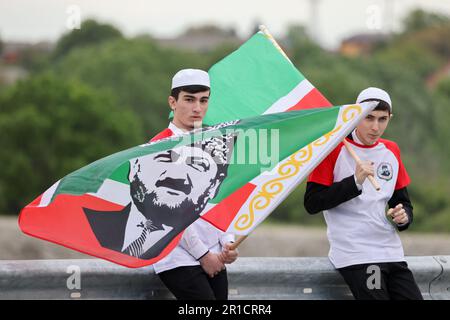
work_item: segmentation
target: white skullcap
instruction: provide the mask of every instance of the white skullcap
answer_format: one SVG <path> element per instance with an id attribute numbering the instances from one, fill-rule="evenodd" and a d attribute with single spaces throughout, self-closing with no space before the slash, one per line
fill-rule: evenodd
<path id="1" fill-rule="evenodd" d="M 373 99 L 380 100 L 385 102 L 389 105 L 391 113 L 392 111 L 392 104 L 391 99 L 388 93 L 385 91 L 381 89 L 373 87 L 368 87 L 370 88 L 365 89 L 359 94 L 357 98 L 356 103 L 361 103 L 361 102 L 366 100 Z"/>
<path id="2" fill-rule="evenodd" d="M 184 86 L 195 85 L 200 85 L 205 86 L 209 88 L 210 86 L 210 81 L 208 73 L 205 71 L 197 69 L 182 69 L 175 74 L 172 80 L 172 85 L 171 89 Z"/>

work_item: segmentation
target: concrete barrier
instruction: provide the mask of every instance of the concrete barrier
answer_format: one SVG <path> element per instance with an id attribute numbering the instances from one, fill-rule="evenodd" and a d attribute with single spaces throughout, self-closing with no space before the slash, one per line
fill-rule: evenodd
<path id="1" fill-rule="evenodd" d="M 84 260 L 30 260 L 0 261 L 0 299 L 174 299 L 154 273 L 152 267 L 130 269 L 97 259 L 88 259 Z M 227 267 L 229 276 L 229 298 L 233 300 L 248 299 L 252 300 L 281 299 L 352 299 L 350 292 L 340 276 L 325 257 L 271 258 L 248 258 L 244 257 Z M 425 299 L 450 299 L 450 256 L 423 256 L 421 257 L 407 257 L 408 265 L 412 270 Z"/>

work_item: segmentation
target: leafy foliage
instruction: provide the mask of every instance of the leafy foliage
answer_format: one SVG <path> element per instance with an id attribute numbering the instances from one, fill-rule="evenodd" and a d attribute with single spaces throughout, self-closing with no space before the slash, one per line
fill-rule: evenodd
<path id="1" fill-rule="evenodd" d="M 121 110 L 110 96 L 87 87 L 75 81 L 63 81 L 49 73 L 20 82 L 14 87 L 4 92 L 0 98 L 0 144 L 2 148 L 0 154 L 0 162 L 5 166 L 0 181 L 0 211 L 15 212 L 32 200 L 59 179 L 71 172 L 99 158 L 138 144 L 142 136 L 141 124 L 133 113 Z"/>
<path id="2" fill-rule="evenodd" d="M 90 19 L 85 21 L 81 24 L 80 29 L 75 29 L 62 36 L 58 41 L 54 53 L 55 60 L 63 56 L 75 48 L 83 47 L 95 44 L 98 44 L 102 42 L 117 38 L 122 38 L 122 35 L 120 31 L 114 27 L 108 24 L 101 24 L 94 20 Z"/>
<path id="3" fill-rule="evenodd" d="M 168 107 L 167 98 L 170 93 L 170 83 L 172 75 L 177 71 L 187 65 L 196 68 L 208 68 L 201 55 L 188 52 L 182 52 L 171 49 L 165 49 L 158 46 L 149 38 L 140 37 L 132 40 L 121 39 L 98 45 L 73 50 L 54 66 L 56 74 L 65 79 L 76 79 L 94 88 L 108 91 L 110 95 L 116 97 L 119 104 L 124 108 L 129 108 L 141 118 L 147 137 L 155 134 L 167 125 L 169 108 Z"/>

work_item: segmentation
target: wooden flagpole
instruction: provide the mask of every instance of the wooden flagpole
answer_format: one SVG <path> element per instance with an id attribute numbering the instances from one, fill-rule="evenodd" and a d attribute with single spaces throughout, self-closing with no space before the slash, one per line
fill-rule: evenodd
<path id="1" fill-rule="evenodd" d="M 248 236 L 249 235 L 245 235 L 243 236 L 239 236 L 237 240 L 233 243 L 232 244 L 230 247 L 231 250 L 235 250 Z"/>
<path id="2" fill-rule="evenodd" d="M 344 138 L 343 142 L 348 151 L 356 163 L 360 164 L 361 162 L 360 158 L 359 157 L 353 149 L 348 141 L 344 140 L 346 139 Z M 377 191 L 379 191 L 381 188 L 376 179 L 371 175 L 370 175 L 366 178 L 368 178 L 370 182 Z"/>

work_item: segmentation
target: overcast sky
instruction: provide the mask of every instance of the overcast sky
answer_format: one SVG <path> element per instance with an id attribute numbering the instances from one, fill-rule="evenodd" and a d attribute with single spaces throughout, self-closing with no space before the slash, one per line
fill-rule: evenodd
<path id="1" fill-rule="evenodd" d="M 223 0 L 219 1 L 209 0 L 167 0 L 163 1 L 137 0 L 0 0 L 0 38 L 4 40 L 33 42 L 55 40 L 68 29 L 67 25 L 74 24 L 78 10 L 82 19 L 93 18 L 116 25 L 126 35 L 131 36 L 141 33 L 149 33 L 158 37 L 172 37 L 182 32 L 187 27 L 213 23 L 226 28 L 234 27 L 240 36 L 247 37 L 256 22 L 265 24 L 275 37 L 282 35 L 289 24 L 302 24 L 308 26 L 314 25 L 315 34 L 320 43 L 329 48 L 335 48 L 342 38 L 361 32 L 384 32 L 392 28 L 399 28 L 402 18 L 412 9 L 418 7 L 450 15 L 450 0 L 315 0 L 317 9 L 314 20 L 310 0 L 260 0 L 256 1 L 246 0 Z"/>

